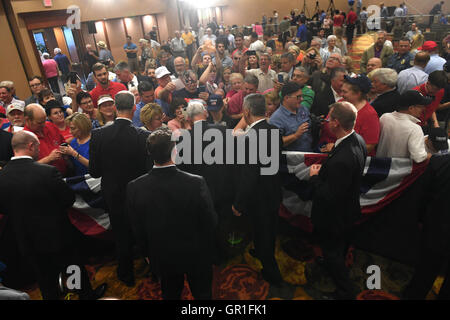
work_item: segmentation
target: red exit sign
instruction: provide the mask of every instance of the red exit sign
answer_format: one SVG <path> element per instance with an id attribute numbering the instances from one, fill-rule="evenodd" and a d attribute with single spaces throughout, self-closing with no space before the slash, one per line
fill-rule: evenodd
<path id="1" fill-rule="evenodd" d="M 43 0 L 43 3 L 45 7 L 52 7 L 52 0 Z"/>

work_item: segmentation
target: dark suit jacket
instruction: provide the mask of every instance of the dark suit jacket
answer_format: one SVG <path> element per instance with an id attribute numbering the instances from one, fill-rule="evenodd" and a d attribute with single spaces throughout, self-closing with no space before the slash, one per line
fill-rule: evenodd
<path id="1" fill-rule="evenodd" d="M 224 126 L 212 124 L 205 121 L 200 121 L 195 123 L 191 130 L 189 130 L 191 137 L 191 164 L 184 163 L 179 165 L 179 169 L 194 174 L 204 177 L 211 193 L 212 198 L 215 205 L 221 205 L 227 203 L 231 204 L 233 195 L 233 175 L 234 165 L 225 165 L 226 159 L 226 129 Z M 207 141 L 203 141 L 203 134 L 209 129 L 219 130 L 223 138 L 222 151 L 223 149 L 223 158 L 224 164 L 212 163 L 214 164 L 206 164 L 202 156 L 202 159 L 201 164 L 194 164 L 195 144 L 197 140 L 202 141 L 201 147 L 201 152 L 203 156 L 205 148 L 213 142 Z M 200 137 L 197 137 L 197 133 L 200 133 Z M 195 130 L 197 127 L 198 131 Z"/>
<path id="2" fill-rule="evenodd" d="M 330 105 L 336 102 L 331 88 L 330 76 L 327 74 L 320 71 L 315 71 L 311 77 L 308 84 L 311 85 L 312 89 L 315 93 L 313 103 L 311 106 L 311 113 L 317 116 L 321 115 L 326 116 L 329 111 L 329 105 Z"/>
<path id="3" fill-rule="evenodd" d="M 127 188 L 127 212 L 130 217 L 133 231 L 138 244 L 142 250 L 149 258 L 152 265 L 158 270 L 163 269 L 170 272 L 183 273 L 202 263 L 211 263 L 211 259 L 213 247 L 214 231 L 217 224 L 217 218 L 206 182 L 202 177 L 184 172 L 174 166 L 165 168 L 153 169 L 148 173 L 130 182 Z"/>
<path id="4" fill-rule="evenodd" d="M 330 154 L 323 164 L 318 175 L 311 177 L 310 182 L 313 188 L 312 222 L 314 226 L 318 230 L 336 234 L 346 231 L 354 224 L 361 215 L 360 206 L 360 186 L 366 158 L 367 154 L 366 146 L 363 138 L 355 132 L 340 143 Z"/>
<path id="5" fill-rule="evenodd" d="M 257 164 L 247 164 L 239 166 L 240 168 L 236 194 L 234 202 L 234 206 L 236 210 L 244 214 L 256 215 L 262 219 L 267 218 L 267 212 L 278 212 L 282 197 L 281 188 L 281 180 L 278 172 L 274 175 L 261 175 L 261 168 L 270 166 L 268 165 L 262 165 L 258 158 Z M 251 143 L 256 146 L 259 154 L 260 140 L 263 138 L 261 130 L 275 130 L 279 132 L 279 129 L 263 120 L 252 127 L 256 133 L 257 140 Z M 281 161 L 281 154 L 282 138 L 280 133 L 278 142 L 279 148 L 275 151 L 278 153 L 279 161 Z M 268 152 L 270 152 L 272 143 L 276 144 L 271 138 L 269 133 L 266 145 Z M 246 147 L 246 157 L 248 160 L 249 149 L 249 145 L 247 140 Z"/>
<path id="6" fill-rule="evenodd" d="M 103 194 L 107 203 L 110 207 L 115 204 L 119 206 L 124 206 L 125 192 L 127 184 L 132 180 L 147 172 L 150 164 L 146 149 L 146 142 L 149 132 L 133 126 L 131 121 L 123 119 L 116 119 L 112 125 L 93 130 L 90 144 L 89 157 L 89 173 L 94 177 L 102 177 L 101 185 Z"/>
<path id="7" fill-rule="evenodd" d="M 372 107 L 375 109 L 379 117 L 380 117 L 385 113 L 390 113 L 395 111 L 399 103 L 400 95 L 396 88 L 395 90 L 386 92 L 378 96 L 375 100 L 371 102 Z"/>
<path id="8" fill-rule="evenodd" d="M 62 179 L 60 174 L 56 167 L 37 163 L 30 159 L 17 159 L 9 162 L 0 172 L 0 193 L 3 199 L 0 203 L 0 212 L 9 216 L 13 225 L 19 247 L 23 255 L 31 255 L 35 253 L 56 253 L 72 244 L 76 234 L 73 226 L 68 219 L 67 209 L 71 207 L 75 200 L 75 194 Z"/>
<path id="9" fill-rule="evenodd" d="M 2 167 L 6 162 L 10 160 L 10 159 L 13 155 L 13 153 L 11 145 L 12 134 L 3 130 L 0 130 L 0 167 Z"/>

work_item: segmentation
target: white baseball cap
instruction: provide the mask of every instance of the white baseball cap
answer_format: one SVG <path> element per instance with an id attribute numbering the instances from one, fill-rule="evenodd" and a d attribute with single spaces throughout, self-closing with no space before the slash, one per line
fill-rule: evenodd
<path id="1" fill-rule="evenodd" d="M 114 103 L 114 100 L 110 97 L 103 97 L 99 99 L 97 103 L 98 107 L 99 106 L 105 102 L 106 102 L 110 101 Z"/>
<path id="2" fill-rule="evenodd" d="M 159 79 L 165 76 L 166 75 L 170 75 L 171 73 L 169 71 L 165 66 L 160 66 L 162 67 L 157 68 L 155 71 L 156 78 Z"/>
<path id="3" fill-rule="evenodd" d="M 24 106 L 24 105 L 17 103 L 14 103 L 10 104 L 7 108 L 6 114 L 8 115 L 11 111 L 16 110 L 20 110 L 18 111 L 24 112 L 25 107 Z"/>

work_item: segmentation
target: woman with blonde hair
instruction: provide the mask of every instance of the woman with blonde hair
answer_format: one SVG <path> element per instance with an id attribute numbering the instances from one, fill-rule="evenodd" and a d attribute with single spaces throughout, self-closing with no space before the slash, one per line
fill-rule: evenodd
<path id="1" fill-rule="evenodd" d="M 268 120 L 273 113 L 277 110 L 280 105 L 281 100 L 279 95 L 276 91 L 273 91 L 269 92 L 264 95 L 266 102 L 266 119 Z"/>
<path id="2" fill-rule="evenodd" d="M 313 47 L 311 47 L 306 50 L 304 58 L 303 58 L 301 66 L 306 69 L 306 70 L 310 76 L 313 72 L 314 72 L 321 69 L 323 63 L 321 57 L 320 52 L 317 48 Z"/>
<path id="3" fill-rule="evenodd" d="M 163 111 L 160 105 L 159 105 L 155 103 L 150 103 L 146 105 L 141 109 L 140 118 L 141 122 L 145 125 L 141 128 L 151 132 L 152 132 L 161 127 L 162 127 L 163 123 L 162 119 L 163 119 L 164 115 Z"/>
<path id="4" fill-rule="evenodd" d="M 349 76 L 352 77 L 356 76 L 357 75 L 353 72 L 354 70 L 353 63 L 354 65 L 353 59 L 349 56 L 344 56 L 342 59 L 343 63 L 342 61 L 343 66 L 347 71 Z"/>
<path id="5" fill-rule="evenodd" d="M 347 46 L 347 42 L 346 41 L 343 37 L 344 33 L 344 29 L 341 27 L 337 27 L 335 28 L 334 29 L 334 34 L 336 37 L 336 47 L 340 49 L 342 57 L 348 54 Z"/>
<path id="6" fill-rule="evenodd" d="M 100 126 L 101 127 L 112 124 L 117 116 L 115 105 L 114 101 L 110 95 L 101 95 L 98 100 L 98 108 L 96 112 L 96 118 Z"/>
<path id="7" fill-rule="evenodd" d="M 76 176 L 84 175 L 88 173 L 89 163 L 89 148 L 91 136 L 92 125 L 91 121 L 86 114 L 76 112 L 65 119 L 74 138 L 68 146 L 60 146 L 60 152 L 71 157 L 72 162 L 74 166 Z"/>

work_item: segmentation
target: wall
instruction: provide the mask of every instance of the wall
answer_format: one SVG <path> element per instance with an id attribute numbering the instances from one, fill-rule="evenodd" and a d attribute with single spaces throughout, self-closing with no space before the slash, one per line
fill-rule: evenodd
<path id="1" fill-rule="evenodd" d="M 23 66 L 13 37 L 14 37 L 7 20 L 3 5 L 0 1 L 0 39 L 2 39 L 2 44 L 0 64 L 0 73 L 2 76 L 2 80 L 9 80 L 15 82 L 17 96 L 23 99 L 28 98 L 31 94 Z"/>
<path id="2" fill-rule="evenodd" d="M 241 0 L 228 0 L 228 6 L 223 8 L 224 21 L 226 25 L 231 25 L 235 24 L 240 25 L 244 24 L 249 25 L 257 21 L 261 23 L 262 15 L 273 16 L 273 10 L 277 10 L 279 15 L 279 21 L 285 16 L 290 14 L 291 9 L 299 9 L 299 12 L 303 10 L 303 2 L 288 0 L 267 1 Z M 412 0 L 406 1 L 409 14 L 428 14 L 431 9 L 438 1 L 431 1 Z M 372 4 L 378 5 L 380 2 L 384 2 L 385 6 L 395 6 L 404 1 L 397 0 L 379 0 L 371 1 L 363 0 L 363 6 L 368 6 Z M 349 7 L 347 0 L 333 0 L 337 9 L 347 11 Z M 307 5 L 306 13 L 310 12 L 309 16 L 314 15 L 315 1 L 306 1 Z M 318 0 L 320 9 L 326 10 L 329 4 L 329 0 Z M 447 0 L 448 5 L 443 4 L 446 11 L 450 11 L 450 1 Z"/>

